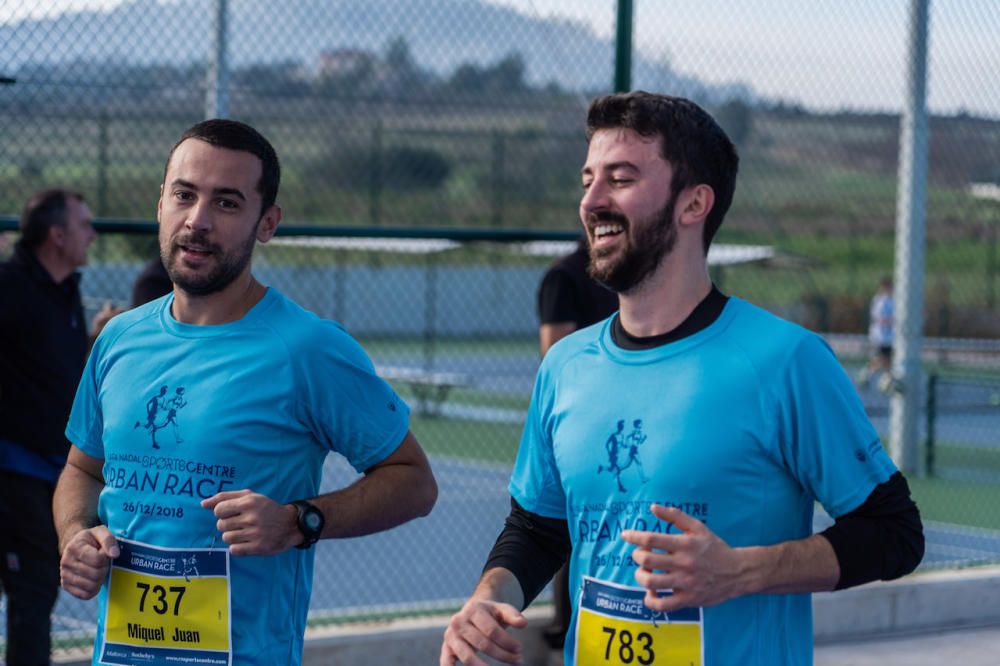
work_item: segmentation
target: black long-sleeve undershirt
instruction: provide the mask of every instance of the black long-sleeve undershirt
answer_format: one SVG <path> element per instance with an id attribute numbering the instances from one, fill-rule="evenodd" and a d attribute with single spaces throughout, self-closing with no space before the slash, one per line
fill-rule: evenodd
<path id="1" fill-rule="evenodd" d="M 844 589 L 876 580 L 892 580 L 912 572 L 923 558 L 925 544 L 921 519 L 917 508 L 911 497 L 907 481 L 900 472 L 896 472 L 884 483 L 877 486 L 861 506 L 837 519 L 833 525 L 819 533 L 832 544 L 840 567 L 840 577 L 835 589 Z"/>
<path id="2" fill-rule="evenodd" d="M 496 567 L 502 567 L 511 571 L 517 579 L 522 589 L 525 608 L 538 595 L 570 555 L 572 547 L 567 521 L 544 517 L 526 510 L 512 496 L 510 513 L 505 521 L 505 525 L 491 551 L 484 567 L 484 572 Z"/>
<path id="3" fill-rule="evenodd" d="M 877 486 L 862 505 L 837 519 L 834 525 L 820 533 L 833 547 L 840 569 L 840 577 L 835 589 L 844 589 L 876 580 L 892 580 L 912 572 L 922 559 L 924 548 L 922 525 L 918 509 L 910 496 L 908 484 L 900 472 L 896 472 L 884 483 Z M 512 498 L 511 511 L 484 567 L 484 571 L 500 566 L 511 571 L 521 585 L 525 607 L 537 596 L 571 553 L 571 544 L 567 521 L 543 517 L 526 510 Z"/>

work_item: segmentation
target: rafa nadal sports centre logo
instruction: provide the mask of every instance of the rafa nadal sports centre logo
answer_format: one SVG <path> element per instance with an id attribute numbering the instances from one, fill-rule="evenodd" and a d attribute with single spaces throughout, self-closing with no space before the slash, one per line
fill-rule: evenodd
<path id="1" fill-rule="evenodd" d="M 165 385 L 160 387 L 158 394 L 151 397 L 146 403 L 146 420 L 144 424 L 140 419 L 134 423 L 134 430 L 143 427 L 151 437 L 153 448 L 158 449 L 160 448 L 156 438 L 157 432 L 170 426 L 176 444 L 180 444 L 184 441 L 181 435 L 177 421 L 177 414 L 187 403 L 184 397 L 185 387 L 177 387 L 173 395 L 167 396 L 169 387 Z"/>
<path id="2" fill-rule="evenodd" d="M 640 448 L 648 437 L 642 430 L 642 419 L 635 419 L 632 424 L 632 430 L 626 434 L 625 429 L 626 420 L 618 420 L 616 431 L 609 436 L 605 443 L 605 447 L 608 458 L 607 465 L 601 464 L 598 469 L 599 474 L 605 471 L 613 473 L 616 479 L 619 492 L 623 493 L 628 492 L 622 482 L 622 474 L 634 465 L 638 472 L 639 478 L 643 484 L 647 482 L 639 455 Z"/>

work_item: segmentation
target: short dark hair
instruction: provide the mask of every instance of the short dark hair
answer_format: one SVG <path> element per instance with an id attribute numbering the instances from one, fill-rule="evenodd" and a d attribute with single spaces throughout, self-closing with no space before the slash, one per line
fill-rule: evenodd
<path id="1" fill-rule="evenodd" d="M 21 237 L 20 241 L 26 249 L 35 250 L 45 243 L 48 237 L 50 228 L 54 226 L 66 227 L 68 203 L 72 199 L 82 202 L 86 201 L 83 196 L 78 192 L 62 188 L 51 188 L 39 192 L 30 197 L 23 208 L 19 222 Z"/>
<path id="2" fill-rule="evenodd" d="M 670 163 L 674 171 L 670 194 L 672 199 L 687 187 L 699 184 L 709 184 L 715 195 L 715 202 L 706 219 L 703 235 L 703 248 L 706 253 L 732 202 L 738 169 L 739 159 L 736 148 L 724 131 L 708 112 L 688 99 L 639 91 L 609 95 L 595 99 L 588 110 L 586 134 L 588 143 L 597 130 L 619 128 L 630 129 L 645 137 L 658 137 L 663 158 Z"/>
<path id="3" fill-rule="evenodd" d="M 276 152 L 270 142 L 254 128 L 242 122 L 226 119 L 209 119 L 189 127 L 171 149 L 164 170 L 164 183 L 171 159 L 178 146 L 187 139 L 194 138 L 205 142 L 217 147 L 251 153 L 260 159 L 262 164 L 262 173 L 256 189 L 262 198 L 261 215 L 275 204 L 280 182 L 280 165 Z"/>

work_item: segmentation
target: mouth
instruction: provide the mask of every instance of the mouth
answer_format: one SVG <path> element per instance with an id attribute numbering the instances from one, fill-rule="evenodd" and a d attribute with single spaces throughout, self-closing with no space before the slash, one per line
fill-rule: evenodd
<path id="1" fill-rule="evenodd" d="M 175 243 L 175 252 L 178 252 L 184 260 L 197 261 L 205 259 L 214 254 L 214 249 L 211 244 L 189 241 L 183 241 Z"/>
<path id="2" fill-rule="evenodd" d="M 619 219 L 606 219 L 591 218 L 588 222 L 587 228 L 590 235 L 591 246 L 596 250 L 608 250 L 616 244 L 624 237 L 627 226 L 626 221 Z"/>
<path id="3" fill-rule="evenodd" d="M 181 250 L 187 254 L 195 256 L 207 256 L 211 254 L 211 249 L 195 246 L 185 245 L 181 245 Z"/>
<path id="4" fill-rule="evenodd" d="M 615 223 L 603 223 L 595 226 L 592 230 L 592 234 L 595 239 L 602 239 L 611 236 L 615 236 L 623 232 L 624 228 L 621 224 Z"/>

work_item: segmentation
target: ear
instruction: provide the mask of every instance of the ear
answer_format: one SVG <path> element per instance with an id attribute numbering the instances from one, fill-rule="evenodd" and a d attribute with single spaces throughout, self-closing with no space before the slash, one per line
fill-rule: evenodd
<path id="1" fill-rule="evenodd" d="M 678 207 L 680 211 L 679 220 L 680 225 L 691 225 L 703 222 L 714 205 L 714 191 L 708 184 L 699 184 L 685 189 L 679 196 Z"/>
<path id="2" fill-rule="evenodd" d="M 263 215 L 257 227 L 256 238 L 260 243 L 267 243 L 274 235 L 281 219 L 281 208 L 276 204 L 270 207 Z"/>
<path id="3" fill-rule="evenodd" d="M 160 224 L 163 204 L 163 197 L 164 185 L 161 183 L 159 190 L 159 197 L 157 202 L 156 213 L 156 218 L 157 224 Z"/>
<path id="4" fill-rule="evenodd" d="M 64 225 L 58 224 L 53 224 L 49 226 L 46 242 L 57 248 L 62 249 L 65 244 L 66 229 Z"/>

